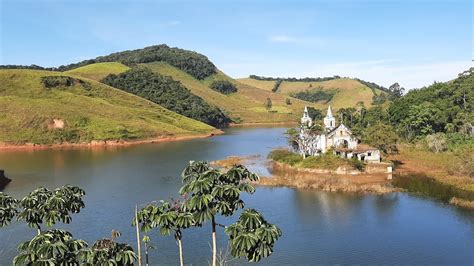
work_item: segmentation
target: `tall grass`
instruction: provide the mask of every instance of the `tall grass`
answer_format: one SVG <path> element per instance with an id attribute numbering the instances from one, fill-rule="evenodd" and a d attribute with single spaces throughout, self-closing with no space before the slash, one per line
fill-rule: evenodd
<path id="1" fill-rule="evenodd" d="M 424 174 L 417 174 L 413 173 L 413 174 L 396 175 L 393 180 L 393 185 L 397 187 L 405 189 L 410 192 L 432 197 L 441 200 L 445 202 L 449 202 L 453 197 L 470 201 L 474 201 L 474 192 L 458 188 L 452 185 L 443 183 L 439 181 L 434 178 L 429 177 Z"/>

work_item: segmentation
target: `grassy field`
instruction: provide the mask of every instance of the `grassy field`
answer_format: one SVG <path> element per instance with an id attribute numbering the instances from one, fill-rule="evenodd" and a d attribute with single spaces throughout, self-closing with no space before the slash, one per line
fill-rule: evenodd
<path id="1" fill-rule="evenodd" d="M 245 123 L 266 123 L 295 122 L 300 118 L 305 105 L 321 108 L 321 106 L 289 97 L 289 96 L 257 88 L 237 81 L 220 72 L 201 81 L 196 79 L 184 72 L 163 62 L 155 62 L 153 63 L 141 64 L 162 75 L 170 76 L 175 80 L 179 81 L 194 94 L 201 97 L 210 104 L 217 106 L 223 110 L 234 120 Z M 232 94 L 226 95 L 216 92 L 208 87 L 214 80 L 228 80 L 236 85 L 238 92 Z M 273 106 L 270 112 L 264 108 L 264 104 L 267 98 L 271 99 Z M 292 105 L 286 105 L 286 98 L 290 98 Z"/>
<path id="2" fill-rule="evenodd" d="M 460 164 L 462 158 L 473 161 L 474 157 L 472 149 L 459 154 L 448 151 L 447 152 L 435 153 L 427 150 L 419 145 L 403 144 L 399 146 L 399 154 L 391 155 L 388 159 L 399 163 L 396 169 L 397 172 L 402 174 L 409 173 L 423 173 L 430 177 L 432 177 L 439 181 L 467 191 L 474 192 L 474 180 L 461 171 L 462 167 Z"/>
<path id="3" fill-rule="evenodd" d="M 371 89 L 355 80 L 346 78 L 332 80 L 319 82 L 293 82 L 285 81 L 280 84 L 278 93 L 286 95 L 297 92 L 320 87 L 326 91 L 337 91 L 333 98 L 329 103 L 335 109 L 354 106 L 359 102 L 364 102 L 365 106 L 370 106 L 372 102 L 372 97 L 374 93 Z M 247 78 L 238 79 L 239 82 L 262 89 L 270 92 L 274 85 L 275 81 L 264 81 Z M 322 103 L 317 106 L 321 108 L 327 107 L 327 104 L 322 104 Z"/>
<path id="4" fill-rule="evenodd" d="M 64 142 L 88 142 L 92 140 L 134 140 L 167 136 L 179 136 L 211 133 L 215 129 L 200 122 L 182 116 L 141 98 L 86 78 L 81 78 L 83 83 L 78 82 L 78 76 L 57 72 L 29 70 L 0 70 L 0 135 L 0 142 L 15 144 L 21 144 L 27 142 L 45 144 Z M 45 88 L 42 82 L 42 77 L 49 76 L 66 76 L 71 76 L 77 81 L 74 85 L 49 88 Z M 64 124 L 64 128 L 53 128 L 53 119 L 61 120 Z"/>
<path id="5" fill-rule="evenodd" d="M 109 74 L 118 74 L 126 71 L 130 68 L 120 63 L 116 62 L 106 62 L 104 63 L 100 63 L 92 64 L 81 67 L 64 72 L 66 73 L 83 77 L 94 80 L 99 81 Z"/>

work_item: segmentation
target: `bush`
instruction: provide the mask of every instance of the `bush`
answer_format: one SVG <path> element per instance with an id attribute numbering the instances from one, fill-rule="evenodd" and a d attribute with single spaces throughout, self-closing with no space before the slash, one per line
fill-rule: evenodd
<path id="1" fill-rule="evenodd" d="M 446 151 L 448 148 L 446 136 L 444 133 L 435 133 L 437 134 L 433 134 L 426 136 L 425 140 L 428 147 L 431 151 L 435 152 L 439 152 Z"/>
<path id="2" fill-rule="evenodd" d="M 292 166 L 302 161 L 303 160 L 302 156 L 299 155 L 293 152 L 283 149 L 278 149 L 270 152 L 268 156 L 268 158 L 273 160 L 279 162 L 287 164 L 292 165 Z"/>
<path id="3" fill-rule="evenodd" d="M 291 100 L 288 98 L 287 97 L 285 101 L 286 105 L 291 105 Z"/>
<path id="4" fill-rule="evenodd" d="M 273 88 L 272 87 L 272 92 L 277 92 L 282 82 L 282 80 L 280 79 L 276 81 Z"/>
<path id="5" fill-rule="evenodd" d="M 315 103 L 320 101 L 324 101 L 326 103 L 332 100 L 333 96 L 334 96 L 335 92 L 327 92 L 323 90 L 321 89 L 323 88 L 318 88 L 314 89 L 309 89 L 295 93 L 292 93 L 290 96 L 306 101 Z"/>
<path id="6" fill-rule="evenodd" d="M 49 88 L 67 87 L 71 87 L 77 84 L 85 86 L 90 85 L 82 80 L 67 76 L 46 76 L 41 78 L 44 87 Z"/>
<path id="7" fill-rule="evenodd" d="M 232 83 L 228 81 L 222 80 L 217 80 L 219 81 L 214 81 L 210 86 L 210 88 L 214 90 L 223 94 L 229 94 L 237 92 L 237 90 L 236 86 Z"/>

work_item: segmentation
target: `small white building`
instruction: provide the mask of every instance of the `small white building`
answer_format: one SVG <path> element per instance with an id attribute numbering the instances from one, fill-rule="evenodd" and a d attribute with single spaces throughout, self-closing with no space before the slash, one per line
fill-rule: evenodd
<path id="1" fill-rule="evenodd" d="M 300 153 L 304 155 L 315 156 L 333 149 L 334 154 L 335 154 L 345 158 L 351 158 L 355 157 L 361 161 L 372 162 L 380 162 L 380 151 L 377 149 L 367 145 L 359 144 L 360 142 L 353 134 L 351 130 L 342 123 L 336 126 L 336 120 L 332 112 L 331 106 L 329 105 L 326 116 L 323 121 L 324 132 L 315 132 L 313 121 L 309 115 L 307 107 L 305 107 L 303 115 L 301 119 L 300 133 L 298 139 L 298 148 Z"/>

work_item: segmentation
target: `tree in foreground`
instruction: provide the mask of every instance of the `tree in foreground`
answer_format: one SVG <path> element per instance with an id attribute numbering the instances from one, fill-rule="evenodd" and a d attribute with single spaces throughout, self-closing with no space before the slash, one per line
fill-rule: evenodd
<path id="1" fill-rule="evenodd" d="M 183 266 L 184 262 L 182 240 L 182 230 L 190 227 L 195 224 L 193 214 L 186 209 L 186 207 L 182 201 L 172 201 L 170 202 L 161 201 L 149 204 L 140 210 L 137 215 L 141 230 L 147 232 L 155 228 L 159 228 L 161 235 L 169 235 L 174 231 L 174 237 L 178 244 L 179 249 L 180 265 Z"/>
<path id="2" fill-rule="evenodd" d="M 260 213 L 253 209 L 245 209 L 242 213 L 236 223 L 226 228 L 226 233 L 230 236 L 231 254 L 235 257 L 245 258 L 249 261 L 253 262 L 257 262 L 266 257 L 270 256 L 273 251 L 273 246 L 282 234 L 281 230 L 276 226 L 268 223 Z"/>
<path id="3" fill-rule="evenodd" d="M 101 239 L 96 241 L 92 247 L 80 250 L 78 255 L 83 265 L 132 265 L 137 260 L 137 256 L 133 251 L 132 247 L 127 244 L 122 243 L 118 243 L 114 240 L 120 236 L 120 232 L 113 230 L 111 238 L 107 238 Z"/>
<path id="4" fill-rule="evenodd" d="M 81 209 L 85 206 L 82 198 L 85 194 L 84 190 L 75 186 L 66 185 L 51 191 L 43 187 L 41 187 L 33 191 L 22 199 L 19 204 L 22 210 L 20 212 L 18 216 L 18 220 L 25 220 L 29 226 L 38 230 L 39 235 L 41 232 L 41 226 L 44 222 L 49 227 L 60 221 L 64 223 L 69 224 L 72 220 L 71 214 L 75 213 L 79 213 Z"/>
<path id="5" fill-rule="evenodd" d="M 80 261 L 78 258 L 78 254 L 82 249 L 87 247 L 87 243 L 83 240 L 77 240 L 73 238 L 72 234 L 63 230 L 54 229 L 42 232 L 31 239 L 19 245 L 18 250 L 20 253 L 14 258 L 13 265 L 79 265 Z"/>
<path id="6" fill-rule="evenodd" d="M 181 195 L 190 196 L 186 202 L 187 207 L 194 215 L 195 222 L 199 226 L 210 219 L 212 228 L 212 265 L 215 266 L 217 262 L 216 227 L 222 225 L 216 222 L 216 215 L 231 216 L 239 209 L 244 208 L 244 203 L 240 198 L 240 193 L 245 192 L 251 194 L 255 192 L 255 188 L 249 182 L 256 181 L 260 178 L 241 165 L 235 165 L 226 172 L 222 172 L 209 166 L 207 162 L 191 162 L 184 170 L 182 174 L 184 184 L 180 191 Z"/>
<path id="7" fill-rule="evenodd" d="M 18 206 L 18 200 L 1 192 L 0 193 L 0 228 L 6 226 L 10 224 L 14 217 L 18 212 L 17 208 Z"/>

